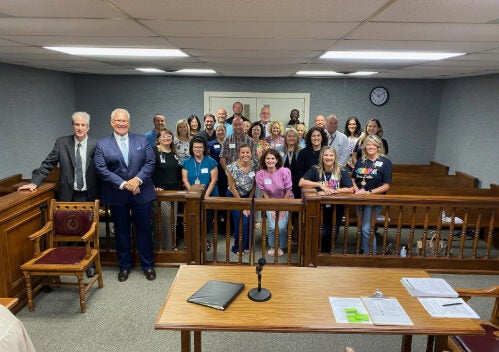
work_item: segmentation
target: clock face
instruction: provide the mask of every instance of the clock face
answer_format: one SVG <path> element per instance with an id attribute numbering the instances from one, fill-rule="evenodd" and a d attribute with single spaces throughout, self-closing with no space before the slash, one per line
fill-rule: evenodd
<path id="1" fill-rule="evenodd" d="M 370 95 L 370 100 L 374 105 L 379 106 L 383 105 L 388 101 L 389 95 L 388 91 L 386 88 L 382 87 L 376 87 L 371 90 Z"/>

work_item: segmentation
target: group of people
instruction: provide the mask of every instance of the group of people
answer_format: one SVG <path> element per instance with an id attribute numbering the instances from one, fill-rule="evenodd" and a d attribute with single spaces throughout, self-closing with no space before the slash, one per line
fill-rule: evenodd
<path id="1" fill-rule="evenodd" d="M 189 189 L 194 184 L 206 185 L 205 197 L 217 197 L 282 199 L 301 198 L 301 187 L 315 187 L 321 196 L 339 193 L 352 193 L 361 194 L 384 193 L 389 189 L 391 181 L 391 163 L 387 157 L 388 143 L 382 138 L 383 132 L 380 122 L 375 119 L 369 120 L 363 133 L 358 118 L 352 117 L 347 120 L 344 133 L 338 131 L 339 117 L 316 115 L 314 126 L 308 132 L 299 118 L 300 110 L 292 109 L 286 128 L 278 121 L 271 121 L 270 107 L 264 106 L 260 112 L 260 120 L 251 123 L 243 114 L 243 104 L 234 102 L 232 116 L 228 118 L 226 109 L 218 109 L 215 116 L 209 113 L 204 115 L 202 123 L 196 115 L 177 121 L 174 133 L 166 127 L 166 117 L 160 113 L 153 116 L 153 129 L 142 135 L 130 132 L 130 115 L 127 110 L 119 108 L 112 111 L 110 123 L 114 133 L 98 141 L 88 136 L 90 117 L 86 112 L 75 112 L 72 117 L 73 135 L 62 137 L 56 140 L 53 150 L 34 173 L 30 184 L 22 186 L 20 190 L 34 190 L 55 166 L 60 166 L 58 199 L 62 201 L 92 201 L 100 197 L 102 204 L 109 205 L 115 228 L 117 255 L 119 266 L 118 281 L 127 281 L 132 266 L 130 233 L 132 221 L 135 230 L 141 267 L 148 281 L 156 278 L 153 260 L 153 241 L 151 233 L 152 202 L 156 197 L 155 191 Z M 282 256 L 287 248 L 287 227 L 289 213 L 282 211 L 267 211 L 268 256 Z M 259 216 L 248 209 L 243 211 L 231 211 L 231 231 L 234 238 L 232 252 L 242 255 L 249 251 L 251 240 L 249 230 L 251 216 Z M 363 206 L 362 247 L 365 252 L 369 251 L 370 215 L 373 211 L 378 217 L 381 207 Z M 331 227 L 326 224 L 323 228 L 321 250 L 329 253 Z M 343 215 L 343 206 L 337 206 L 336 234 Z M 170 222 L 175 220 L 166 215 L 163 224 L 164 231 L 171 228 Z M 332 215 L 332 208 L 325 206 L 324 211 L 325 224 Z M 207 214 L 208 233 L 212 232 L 213 214 Z M 168 209 L 155 209 L 165 214 L 171 214 L 170 204 L 161 205 Z M 279 231 L 279 243 L 275 243 L 275 228 Z M 297 218 L 291 217 L 294 227 L 298 226 Z M 238 238 L 242 226 L 242 240 Z M 371 250 L 376 251 L 375 241 Z"/>

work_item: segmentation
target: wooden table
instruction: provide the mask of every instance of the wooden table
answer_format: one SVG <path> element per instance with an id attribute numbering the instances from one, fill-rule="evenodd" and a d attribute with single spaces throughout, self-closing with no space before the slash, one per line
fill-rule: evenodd
<path id="1" fill-rule="evenodd" d="M 181 330 L 181 350 L 185 352 L 190 351 L 190 332 L 194 331 L 194 351 L 201 351 L 201 331 L 295 332 L 403 335 L 401 351 L 411 351 L 412 335 L 442 335 L 485 334 L 479 323 L 471 319 L 440 319 L 431 317 L 415 297 L 410 296 L 399 280 L 403 277 L 430 277 L 424 270 L 368 268 L 334 267 L 308 268 L 304 267 L 265 266 L 262 275 L 262 287 L 270 289 L 272 296 L 269 301 L 261 303 L 251 301 L 247 296 L 248 291 L 258 285 L 254 267 L 246 266 L 208 266 L 182 265 L 179 270 L 166 298 L 155 324 L 155 329 Z M 413 322 L 414 326 L 386 326 L 336 323 L 328 298 L 329 296 L 346 297 L 371 296 L 376 289 L 380 289 L 384 295 L 397 298 Z M 210 279 L 245 283 L 245 288 L 231 304 L 225 312 L 186 302 L 187 298 Z"/>
<path id="2" fill-rule="evenodd" d="M 16 305 L 19 299 L 17 298 L 0 298 L 0 304 L 4 306 L 10 310 Z"/>

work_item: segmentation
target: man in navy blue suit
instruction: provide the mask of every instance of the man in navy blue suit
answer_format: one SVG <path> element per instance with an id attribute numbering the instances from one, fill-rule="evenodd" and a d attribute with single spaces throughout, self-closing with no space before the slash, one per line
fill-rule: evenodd
<path id="1" fill-rule="evenodd" d="M 114 131 L 113 134 L 98 141 L 96 146 L 94 158 L 97 174 L 102 182 L 102 203 L 110 206 L 111 214 L 115 226 L 117 257 L 120 269 L 117 279 L 121 282 L 126 281 L 132 266 L 131 251 L 131 220 L 134 226 L 141 266 L 145 276 L 149 280 L 154 280 L 156 276 L 153 260 L 153 246 L 151 228 L 151 202 L 157 197 L 151 177 L 155 166 L 155 159 L 153 150 L 144 135 L 129 133 L 130 121 L 130 116 L 127 110 L 118 108 L 112 112 L 110 121 Z"/>

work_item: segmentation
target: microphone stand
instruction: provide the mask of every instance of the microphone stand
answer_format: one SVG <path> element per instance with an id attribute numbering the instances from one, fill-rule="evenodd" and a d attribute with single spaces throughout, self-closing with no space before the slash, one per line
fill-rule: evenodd
<path id="1" fill-rule="evenodd" d="M 256 267 L 256 271 L 258 279 L 258 286 L 257 288 L 253 288 L 248 292 L 248 296 L 252 301 L 259 302 L 264 302 L 270 299 L 271 295 L 270 291 L 266 289 L 261 287 L 261 273 L 266 262 L 265 258 L 260 258 Z"/>

